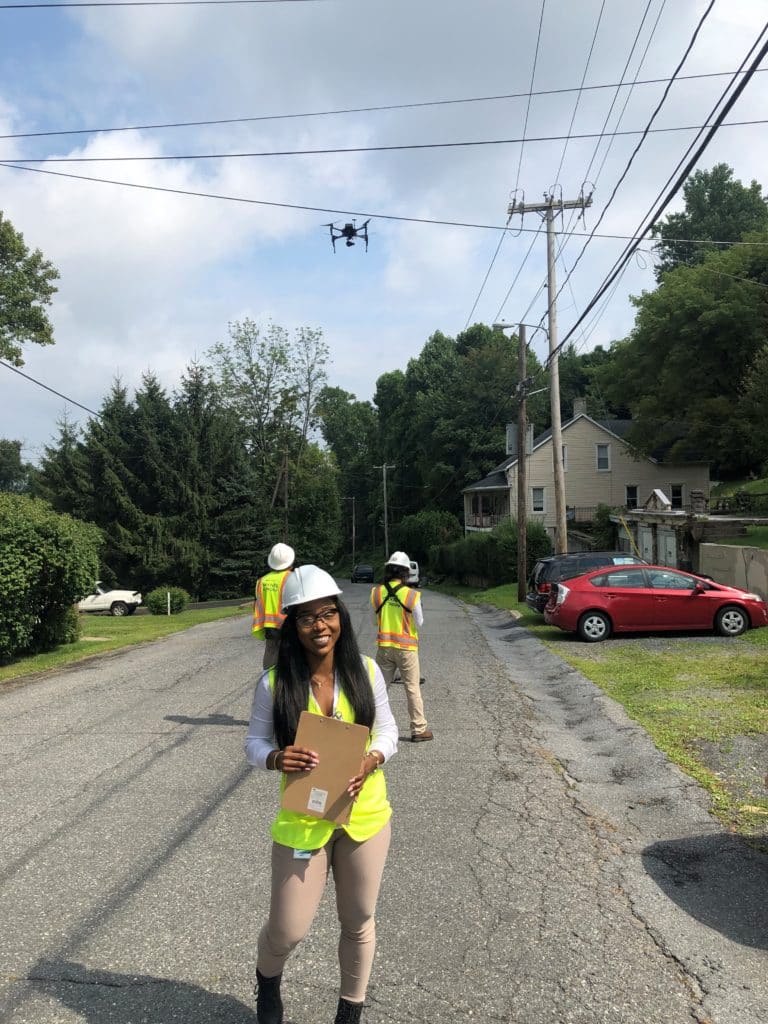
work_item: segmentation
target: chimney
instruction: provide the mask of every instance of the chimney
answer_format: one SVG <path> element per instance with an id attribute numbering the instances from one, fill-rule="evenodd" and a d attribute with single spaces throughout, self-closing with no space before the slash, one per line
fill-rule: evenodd
<path id="1" fill-rule="evenodd" d="M 573 399 L 573 416 L 574 418 L 580 415 L 587 415 L 587 401 L 586 397 L 578 397 Z"/>

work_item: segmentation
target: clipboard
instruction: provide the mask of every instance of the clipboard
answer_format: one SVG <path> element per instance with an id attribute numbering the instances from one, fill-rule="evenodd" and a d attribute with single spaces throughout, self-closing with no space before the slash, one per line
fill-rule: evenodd
<path id="1" fill-rule="evenodd" d="M 360 772 L 369 736 L 368 727 L 305 711 L 301 712 L 294 744 L 317 751 L 319 764 L 309 772 L 286 773 L 281 803 L 282 809 L 342 824 L 348 824 L 353 802 L 347 791 L 349 780 Z"/>

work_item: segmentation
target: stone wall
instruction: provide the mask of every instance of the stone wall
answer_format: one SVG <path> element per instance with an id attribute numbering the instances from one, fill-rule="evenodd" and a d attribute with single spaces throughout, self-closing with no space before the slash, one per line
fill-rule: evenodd
<path id="1" fill-rule="evenodd" d="M 768 600 L 768 550 L 745 546 L 723 545 L 703 543 L 699 548 L 699 571 L 712 577 L 717 582 L 742 588 L 760 595 L 764 600 Z"/>

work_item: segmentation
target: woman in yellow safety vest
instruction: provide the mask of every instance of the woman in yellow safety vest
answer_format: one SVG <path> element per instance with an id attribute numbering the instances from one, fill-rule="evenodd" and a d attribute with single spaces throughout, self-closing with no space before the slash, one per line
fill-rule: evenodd
<path id="1" fill-rule="evenodd" d="M 373 660 L 360 655 L 348 612 L 337 596 L 342 593 L 329 573 L 311 564 L 294 570 L 284 584 L 283 599 L 284 620 L 276 666 L 263 673 L 256 688 L 245 749 L 249 764 L 263 768 L 286 774 L 309 771 L 319 763 L 316 751 L 294 745 L 299 716 L 304 710 L 368 726 L 368 748 L 360 773 L 350 780 L 347 791 L 355 801 L 347 825 L 280 809 L 272 825 L 272 876 L 270 913 L 258 939 L 257 978 L 257 1024 L 283 1024 L 283 1009 L 280 987 L 283 967 L 290 953 L 310 929 L 331 868 L 334 876 L 341 935 L 338 950 L 341 980 L 335 1024 L 359 1024 L 375 949 L 375 908 L 390 840 L 391 809 L 381 766 L 396 752 L 398 732 L 389 704 L 383 676 Z"/>

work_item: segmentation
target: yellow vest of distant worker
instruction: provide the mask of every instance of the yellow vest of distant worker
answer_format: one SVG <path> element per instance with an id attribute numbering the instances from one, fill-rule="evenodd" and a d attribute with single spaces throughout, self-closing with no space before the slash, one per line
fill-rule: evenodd
<path id="1" fill-rule="evenodd" d="M 282 612 L 282 599 L 284 584 L 291 570 L 267 573 L 257 581 L 255 591 L 255 600 L 252 627 L 252 634 L 258 639 L 264 639 L 267 628 L 280 629 L 286 617 Z"/>
<path id="2" fill-rule="evenodd" d="M 371 593 L 371 603 L 377 615 L 378 627 L 377 642 L 380 647 L 392 647 L 407 650 L 418 650 L 418 633 L 412 612 L 421 598 L 419 592 L 404 585 L 400 586 L 400 580 L 390 580 L 389 584 L 393 591 L 397 588 L 395 596 L 390 596 L 385 585 L 374 587 Z"/>
<path id="3" fill-rule="evenodd" d="M 271 836 L 278 844 L 296 849 L 311 850 L 319 849 L 326 844 L 337 826 L 343 828 L 354 841 L 361 842 L 370 838 L 381 830 L 391 818 L 392 810 L 388 800 L 384 773 L 378 769 L 367 777 L 356 801 L 352 806 L 349 824 L 339 826 L 334 822 L 280 809 L 272 825 Z M 345 722 L 354 722 L 354 711 L 344 692 L 340 689 L 335 714 Z M 373 688 L 375 665 L 371 658 L 363 657 Z M 310 693 L 307 709 L 312 713 L 322 715 L 322 711 Z M 269 684 L 274 695 L 276 668 L 269 670 Z M 285 784 L 285 774 L 281 778 L 281 794 Z M 370 748 L 370 738 L 366 748 Z"/>

